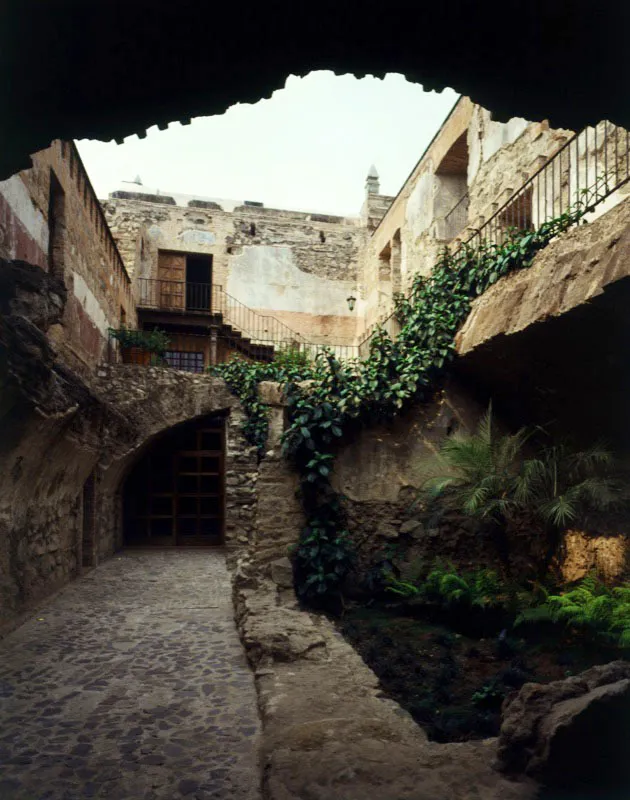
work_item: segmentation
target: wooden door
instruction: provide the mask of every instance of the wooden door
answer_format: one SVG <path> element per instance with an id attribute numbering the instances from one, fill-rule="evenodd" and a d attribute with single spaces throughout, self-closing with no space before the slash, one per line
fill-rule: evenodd
<path id="1" fill-rule="evenodd" d="M 223 543 L 225 516 L 225 419 L 221 417 L 209 417 L 198 423 L 190 423 L 174 430 L 147 452 L 131 473 L 125 485 L 125 541 L 132 544 L 181 545 L 218 545 Z"/>
<path id="2" fill-rule="evenodd" d="M 186 282 L 186 258 L 185 254 L 164 251 L 160 251 L 158 255 L 158 269 L 159 307 L 166 309 L 184 310 L 186 295 L 185 290 Z"/>
<path id="3" fill-rule="evenodd" d="M 176 496 L 176 541 L 177 545 L 194 544 L 221 544 L 223 540 L 225 495 L 224 490 L 224 445 L 225 427 L 222 419 L 197 429 L 194 449 L 181 450 L 177 453 L 175 466 Z"/>

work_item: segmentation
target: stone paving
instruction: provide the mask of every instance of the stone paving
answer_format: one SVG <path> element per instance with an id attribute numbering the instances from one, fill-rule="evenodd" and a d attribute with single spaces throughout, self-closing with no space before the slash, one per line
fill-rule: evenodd
<path id="1" fill-rule="evenodd" d="M 253 680 L 233 622 L 229 577 L 222 553 L 216 550 L 126 550 L 62 591 L 27 622 L 0 642 L 0 800 L 74 800 L 78 798 L 165 800 L 260 800 L 256 752 L 259 724 Z"/>

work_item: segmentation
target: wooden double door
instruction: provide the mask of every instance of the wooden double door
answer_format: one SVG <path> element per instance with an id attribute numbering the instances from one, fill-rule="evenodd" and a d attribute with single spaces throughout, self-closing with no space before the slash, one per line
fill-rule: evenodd
<path id="1" fill-rule="evenodd" d="M 124 490 L 124 511 L 125 541 L 130 544 L 183 545 L 221 545 L 224 540 L 225 506 L 225 419 L 221 417 L 210 417 L 194 423 L 188 423 L 173 430 L 161 438 L 146 452 L 127 479 Z"/>

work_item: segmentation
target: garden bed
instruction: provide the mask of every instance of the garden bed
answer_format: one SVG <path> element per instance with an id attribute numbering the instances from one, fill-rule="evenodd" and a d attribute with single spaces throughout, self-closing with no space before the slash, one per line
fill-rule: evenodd
<path id="1" fill-rule="evenodd" d="M 512 631 L 502 627 L 503 619 L 482 614 L 453 615 L 444 610 L 403 604 L 377 603 L 369 606 L 361 605 L 348 608 L 338 626 L 379 678 L 384 691 L 410 713 L 433 741 L 456 742 L 495 736 L 499 731 L 502 701 L 528 681 L 544 683 L 576 674 L 588 668 L 620 657 L 620 650 L 587 642 L 584 638 L 560 634 L 557 626 L 525 626 Z"/>

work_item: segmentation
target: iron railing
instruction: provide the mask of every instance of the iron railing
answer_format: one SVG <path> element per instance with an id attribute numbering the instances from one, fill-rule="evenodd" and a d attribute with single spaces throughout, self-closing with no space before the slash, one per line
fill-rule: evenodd
<path id="1" fill-rule="evenodd" d="M 589 126 L 571 138 L 550 158 L 486 220 L 464 242 L 469 246 L 478 246 L 483 242 L 503 243 L 511 229 L 537 229 L 544 223 L 575 209 L 580 203 L 593 210 L 630 180 L 630 132 L 607 121 L 603 121 L 593 127 Z"/>
<path id="2" fill-rule="evenodd" d="M 290 349 L 305 353 L 314 358 L 326 348 L 332 351 L 339 358 L 348 359 L 358 357 L 358 349 L 355 345 L 325 344 L 308 342 L 303 335 L 295 331 L 274 316 L 262 314 L 247 306 L 225 291 L 221 285 L 141 278 L 138 282 L 138 306 L 172 312 L 214 315 L 216 324 L 232 328 L 234 337 L 243 337 L 251 344 L 261 345 L 264 355 L 267 347 L 277 350 Z M 225 331 L 224 336 L 231 335 Z"/>
<path id="3" fill-rule="evenodd" d="M 274 316 L 262 314 L 247 306 L 217 286 L 213 288 L 214 301 L 213 306 L 227 324 L 241 332 L 253 341 L 264 343 L 272 343 L 284 346 L 298 347 L 299 345 L 306 344 L 305 338 Z"/>
<path id="4" fill-rule="evenodd" d="M 333 353 L 338 359 L 348 360 L 358 358 L 358 347 L 347 345 L 326 345 L 310 343 L 291 344 L 269 341 L 254 341 L 237 330 L 227 331 L 223 328 L 208 334 L 187 334 L 166 332 L 170 342 L 164 354 L 158 354 L 143 346 L 121 347 L 111 334 L 108 351 L 110 363 L 118 363 L 148 366 L 170 367 L 179 370 L 199 373 L 203 372 L 209 367 L 227 362 L 235 355 L 253 361 L 271 362 L 279 352 L 289 350 L 306 354 L 312 361 L 325 351 Z"/>
<path id="5" fill-rule="evenodd" d="M 142 307 L 184 313 L 188 312 L 212 314 L 218 312 L 213 312 L 213 299 L 215 291 L 222 289 L 207 283 L 196 283 L 168 280 L 140 278 L 138 282 L 138 291 L 137 306 Z"/>
<path id="6" fill-rule="evenodd" d="M 568 140 L 529 177 L 518 190 L 507 189 L 508 198 L 487 220 L 483 220 L 477 229 L 468 228 L 468 234 L 452 244 L 454 254 L 464 246 L 476 248 L 488 243 L 503 244 L 514 229 L 535 231 L 544 223 L 575 209 L 579 204 L 588 209 L 587 220 L 596 215 L 595 208 L 630 181 L 630 132 L 604 120 L 594 127 L 589 126 Z M 373 324 L 358 346 L 361 359 L 369 353 L 369 343 L 378 325 L 396 329 L 395 311 L 390 311 Z"/>
<path id="7" fill-rule="evenodd" d="M 171 312 L 203 314 L 221 316 L 223 322 L 233 327 L 253 340 L 297 345 L 305 342 L 304 338 L 272 315 L 263 315 L 245 305 L 229 294 L 219 285 L 207 283 L 196 283 L 158 279 L 139 278 L 138 283 L 138 298 L 137 305 L 142 308 L 149 308 Z"/>
<path id="8" fill-rule="evenodd" d="M 470 198 L 468 193 L 465 193 L 444 217 L 443 224 L 442 238 L 450 240 L 459 235 L 468 225 L 468 215 Z"/>

